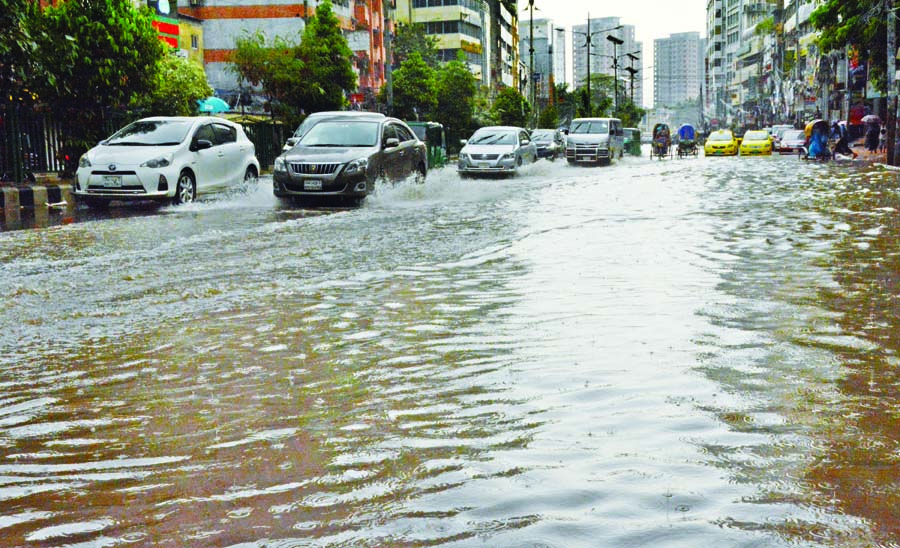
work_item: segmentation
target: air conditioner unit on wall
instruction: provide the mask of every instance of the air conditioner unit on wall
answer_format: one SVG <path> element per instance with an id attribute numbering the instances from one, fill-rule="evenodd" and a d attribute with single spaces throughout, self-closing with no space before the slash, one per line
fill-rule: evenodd
<path id="1" fill-rule="evenodd" d="M 194 7 L 198 7 L 202 5 L 203 0 L 189 0 L 189 2 L 190 6 Z"/>

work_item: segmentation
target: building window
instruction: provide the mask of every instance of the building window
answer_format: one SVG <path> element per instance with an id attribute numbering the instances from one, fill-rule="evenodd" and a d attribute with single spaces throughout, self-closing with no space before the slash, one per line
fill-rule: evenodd
<path id="1" fill-rule="evenodd" d="M 196 35 L 191 35 L 191 49 L 195 50 L 199 49 L 199 37 Z"/>

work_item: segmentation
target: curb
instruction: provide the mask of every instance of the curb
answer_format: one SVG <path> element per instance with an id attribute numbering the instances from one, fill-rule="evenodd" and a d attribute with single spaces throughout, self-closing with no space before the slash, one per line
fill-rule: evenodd
<path id="1" fill-rule="evenodd" d="M 3 213 L 3 219 L 8 224 L 14 224 L 21 221 L 22 209 L 33 209 L 36 215 L 45 213 L 50 209 L 62 209 L 69 213 L 73 212 L 75 207 L 75 199 L 72 184 L 50 184 L 45 186 L 41 185 L 23 186 L 0 186 L 0 209 Z"/>

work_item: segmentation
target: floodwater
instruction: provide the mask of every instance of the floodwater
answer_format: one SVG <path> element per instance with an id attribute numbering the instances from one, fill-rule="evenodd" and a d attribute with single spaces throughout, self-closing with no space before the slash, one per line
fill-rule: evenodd
<path id="1" fill-rule="evenodd" d="M 643 156 L 598 169 L 540 162 L 511 180 L 460 180 L 452 169 L 430 173 L 427 183 L 383 189 L 358 209 L 293 210 L 277 205 L 265 178 L 256 193 L 0 235 L 0 546 L 345 547 L 663 547 L 900 546 L 900 328 L 900 270 L 897 175 L 874 167 L 807 164 L 793 157 L 653 160 Z"/>

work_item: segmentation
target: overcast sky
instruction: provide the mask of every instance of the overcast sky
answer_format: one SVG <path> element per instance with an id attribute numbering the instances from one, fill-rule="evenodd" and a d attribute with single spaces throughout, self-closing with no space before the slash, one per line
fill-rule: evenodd
<path id="1" fill-rule="evenodd" d="M 634 25 L 637 40 L 643 42 L 645 75 L 644 84 L 644 104 L 652 104 L 652 71 L 653 57 L 653 41 L 658 38 L 664 38 L 674 33 L 695 31 L 700 33 L 700 37 L 705 37 L 706 0 L 621 0 L 616 2 L 591 0 L 534 0 L 534 17 L 553 19 L 555 26 L 569 28 L 575 25 L 586 23 L 589 12 L 591 18 L 612 17 L 620 17 L 622 24 Z M 519 0 L 520 12 L 520 23 L 526 23 L 529 17 L 528 0 Z M 571 78 L 571 44 L 567 44 L 567 69 Z M 567 38 L 571 41 L 571 33 Z"/>

